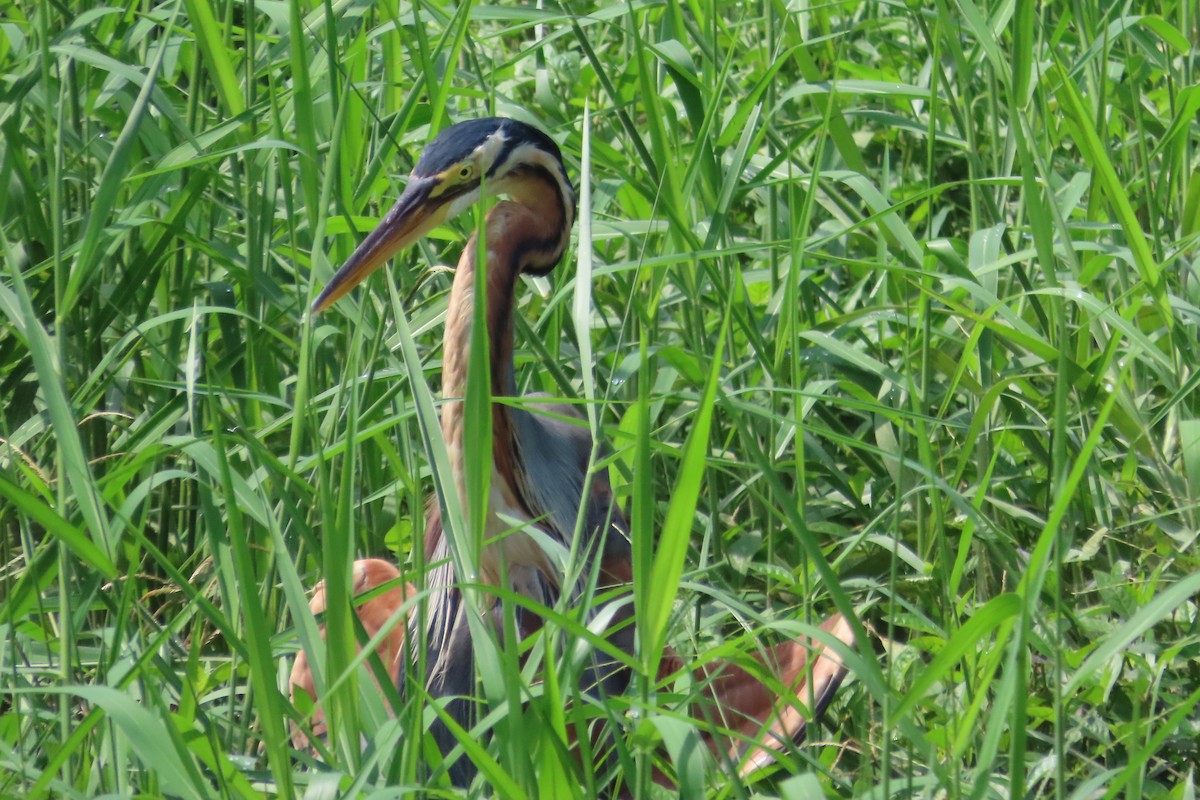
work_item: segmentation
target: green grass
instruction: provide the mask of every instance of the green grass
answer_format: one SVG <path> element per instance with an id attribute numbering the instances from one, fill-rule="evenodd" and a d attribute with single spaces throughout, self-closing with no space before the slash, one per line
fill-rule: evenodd
<path id="1" fill-rule="evenodd" d="M 572 698 L 579 615 L 557 615 L 528 657 L 482 645 L 487 716 L 463 742 L 484 768 L 474 796 L 587 798 L 616 777 L 647 798 L 652 763 L 674 772 L 694 797 L 1192 798 L 1200 754 L 1200 563 L 1194 546 L 1200 527 L 1200 271 L 1200 81 L 1194 43 L 1200 22 L 1194 3 L 674 3 L 514 6 L 371 3 L 0 3 L 0 623 L 0 796 L 392 797 L 421 784 L 431 757 L 417 734 L 436 712 L 417 696 L 391 721 L 353 668 L 347 577 L 354 557 L 383 554 L 419 573 L 425 499 L 434 487 L 441 325 L 452 265 L 474 222 L 468 216 L 409 253 L 326 315 L 307 317 L 310 300 L 395 196 L 425 141 L 451 122 L 494 112 L 535 122 L 561 142 L 574 179 L 588 161 L 587 228 L 555 274 L 520 291 L 516 366 L 520 388 L 582 401 L 615 454 L 608 467 L 635 534 L 641 671 L 650 672 L 664 640 L 695 661 L 745 657 L 842 609 L 870 630 L 822 727 L 776 768 L 739 781 L 692 749 L 706 723 L 679 712 L 690 686 L 637 681 L 629 697 L 603 706 Z M 319 762 L 290 748 L 286 669 L 297 646 L 322 651 L 305 592 L 325 577 L 339 645 L 317 662 L 329 691 L 331 739 Z M 565 753 L 565 734 L 607 726 L 616 752 L 606 763 Z"/>

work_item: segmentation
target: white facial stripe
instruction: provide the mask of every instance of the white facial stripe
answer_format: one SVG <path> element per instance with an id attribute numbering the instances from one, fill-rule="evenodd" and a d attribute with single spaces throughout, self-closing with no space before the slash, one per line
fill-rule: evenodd
<path id="1" fill-rule="evenodd" d="M 495 161 L 507 138 L 502 127 L 486 139 L 474 152 L 473 156 L 480 174 L 487 174 Z"/>
<path id="2" fill-rule="evenodd" d="M 543 167 L 558 185 L 560 193 L 564 199 L 568 219 L 573 219 L 575 194 L 562 170 L 560 162 L 545 151 L 533 145 L 526 144 L 518 147 L 509 158 L 510 163 L 531 163 Z"/>
<path id="3" fill-rule="evenodd" d="M 513 155 L 510 159 L 513 163 L 534 163 L 544 168 L 555 180 L 560 185 L 560 189 L 565 197 L 569 198 L 573 197 L 573 192 L 568 188 L 569 184 L 561 168 L 559 161 L 543 150 L 535 146 L 527 144 L 516 148 Z"/>

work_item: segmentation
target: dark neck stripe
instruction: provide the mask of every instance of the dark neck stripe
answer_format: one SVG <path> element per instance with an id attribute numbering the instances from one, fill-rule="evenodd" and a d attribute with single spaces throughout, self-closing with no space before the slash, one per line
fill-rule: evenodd
<path id="1" fill-rule="evenodd" d="M 571 228 L 574 222 L 574 203 L 569 213 L 561 185 L 546 167 L 539 165 L 529 165 L 521 168 L 522 176 L 547 183 L 553 193 L 558 216 L 560 233 L 556 235 L 521 242 L 514 254 L 515 266 L 531 274 L 541 276 L 547 274 L 557 266 L 568 246 Z"/>

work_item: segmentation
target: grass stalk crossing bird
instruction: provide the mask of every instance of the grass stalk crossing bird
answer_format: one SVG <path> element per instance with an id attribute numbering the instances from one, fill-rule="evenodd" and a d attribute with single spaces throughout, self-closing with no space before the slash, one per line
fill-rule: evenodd
<path id="1" fill-rule="evenodd" d="M 476 302 L 486 303 L 492 397 L 510 398 L 516 395 L 513 360 L 513 315 L 520 274 L 548 275 L 566 252 L 576 211 L 575 196 L 558 147 L 545 133 L 513 119 L 489 118 L 456 124 L 439 134 L 422 153 L 400 198 L 341 268 L 313 304 L 314 312 L 326 309 L 403 248 L 488 195 L 500 198 L 485 215 L 486 296 L 476 297 L 476 273 L 481 255 L 473 233 L 459 260 L 450 295 L 444 340 L 441 425 L 459 498 L 467 508 L 464 438 L 464 403 Z M 580 596 L 580 587 L 570 585 L 536 540 L 502 520 L 516 519 L 585 556 L 603 587 L 628 587 L 633 578 L 627 528 L 603 472 L 591 472 L 593 444 L 588 430 L 567 421 L 579 415 L 569 406 L 554 406 L 555 416 L 536 414 L 508 403 L 492 402 L 492 463 L 486 545 L 480 556 L 480 583 L 499 587 L 503 575 L 510 589 L 543 605 Z M 436 565 L 427 579 L 433 592 L 427 628 L 418 632 L 410 622 L 407 636 L 425 635 L 430 667 L 425 681 L 431 696 L 461 698 L 473 694 L 475 673 L 467 614 L 482 613 L 496 619 L 497 609 L 468 609 L 457 586 L 445 529 L 437 512 L 431 513 L 424 543 L 428 560 Z M 804 720 L 794 703 L 773 693 L 749 671 L 717 665 L 696 674 L 707 687 L 711 709 L 735 735 L 728 741 L 709 741 L 711 748 L 746 757 L 741 739 L 784 742 L 802 731 Z M 809 666 L 810 641 L 791 641 L 766 652 L 760 663 L 804 704 L 819 712 L 845 672 L 840 660 L 826 653 Z M 613 694 L 623 691 L 629 674 L 609 660 L 598 657 L 584 675 L 584 688 Z M 618 596 L 609 642 L 632 653 L 634 639 L 627 599 Z M 845 621 L 835 615 L 824 627 L 845 642 L 853 641 Z M 457 699 L 447 707 L 460 723 L 470 722 L 471 703 Z M 468 781 L 472 770 L 461 758 L 450 774 L 458 782 Z M 541 622 L 522 614 L 518 626 L 521 636 L 535 631 Z M 446 729 L 436 730 L 444 753 L 453 743 Z M 664 668 L 669 672 L 683 664 L 667 657 Z"/>

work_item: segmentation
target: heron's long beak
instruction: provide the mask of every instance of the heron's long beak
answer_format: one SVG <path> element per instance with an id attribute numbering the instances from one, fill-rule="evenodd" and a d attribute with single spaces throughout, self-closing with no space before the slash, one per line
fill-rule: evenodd
<path id="1" fill-rule="evenodd" d="M 399 251 L 419 239 L 445 219 L 447 203 L 439 201 L 431 202 L 433 189 L 441 182 L 436 177 L 422 178 L 413 177 L 395 204 L 379 224 L 358 247 L 316 299 L 311 310 L 317 314 L 333 304 Z"/>

